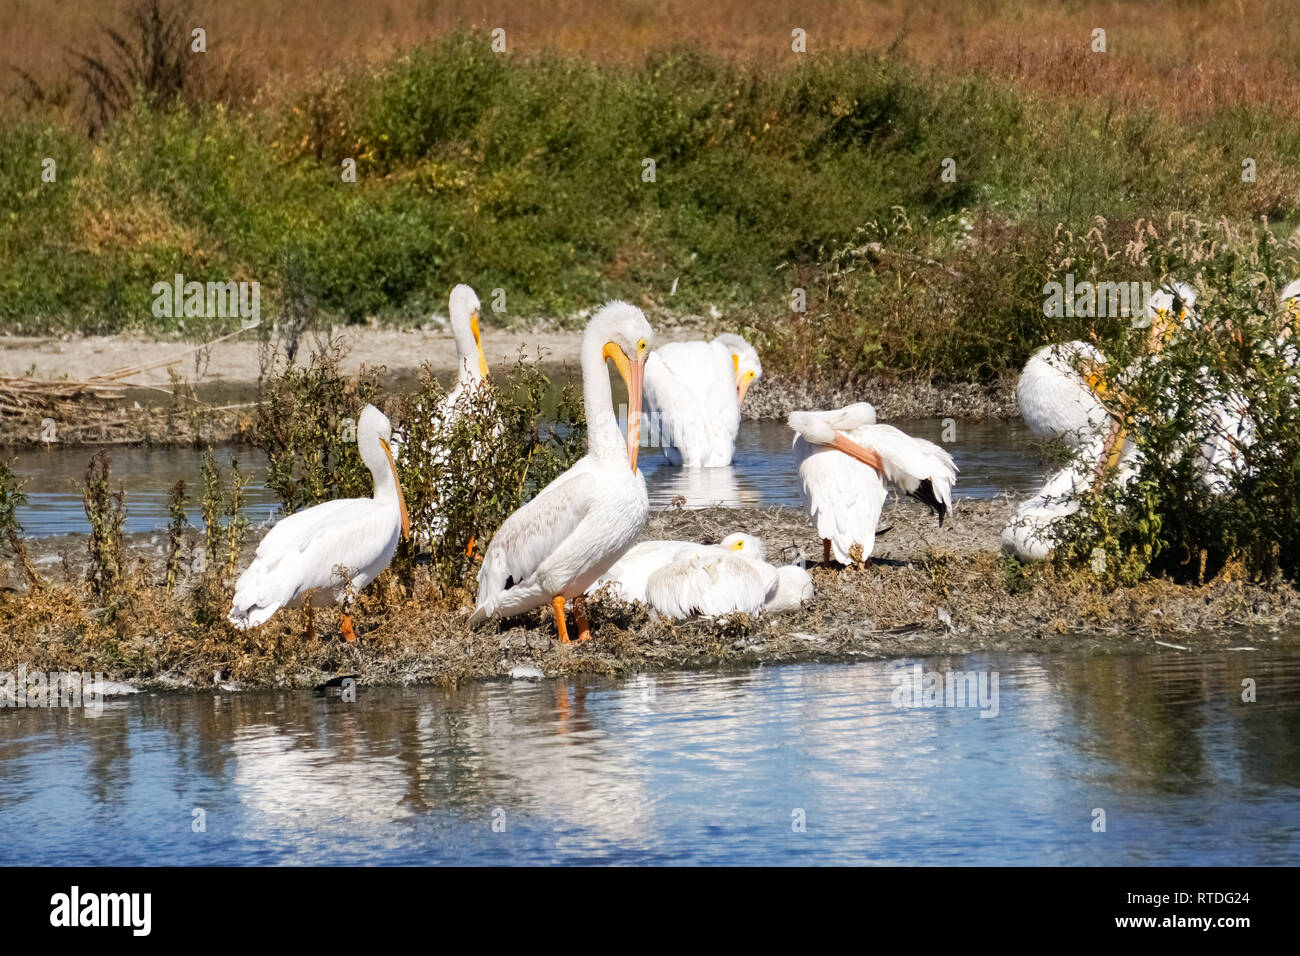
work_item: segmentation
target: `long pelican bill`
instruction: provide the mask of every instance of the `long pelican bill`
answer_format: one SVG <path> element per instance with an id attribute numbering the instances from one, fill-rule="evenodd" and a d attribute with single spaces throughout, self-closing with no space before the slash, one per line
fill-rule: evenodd
<path id="1" fill-rule="evenodd" d="M 602 353 L 605 358 L 613 361 L 627 388 L 628 396 L 627 452 L 629 465 L 633 472 L 636 471 L 640 439 L 641 411 L 645 362 L 649 355 L 642 353 L 636 362 L 631 361 L 622 347 L 615 342 L 611 341 L 606 343 Z"/>
<path id="2" fill-rule="evenodd" d="M 747 372 L 739 381 L 737 387 L 737 398 L 738 406 L 742 404 L 746 393 L 753 381 L 753 373 Z"/>
<path id="3" fill-rule="evenodd" d="M 390 445 L 386 440 L 380 438 L 379 442 L 388 460 L 397 494 L 401 518 L 401 527 L 402 535 L 405 539 L 410 540 L 410 522 L 404 495 L 398 475 Z"/>
<path id="4" fill-rule="evenodd" d="M 479 315 L 476 310 L 471 316 L 470 321 L 470 327 L 475 342 L 480 370 L 484 378 L 489 377 L 489 371 L 481 343 L 481 337 L 479 325 Z"/>
<path id="5" fill-rule="evenodd" d="M 883 461 L 879 453 L 872 449 L 861 446 L 837 432 L 831 446 L 871 467 L 883 478 L 884 476 Z"/>

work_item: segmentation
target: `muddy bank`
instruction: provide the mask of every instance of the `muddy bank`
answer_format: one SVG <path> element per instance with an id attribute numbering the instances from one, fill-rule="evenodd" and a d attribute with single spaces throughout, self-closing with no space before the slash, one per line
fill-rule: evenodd
<path id="1" fill-rule="evenodd" d="M 77 445 L 128 444 L 159 446 L 200 446 L 251 440 L 259 386 L 265 379 L 272 355 L 251 331 L 204 346 L 134 335 L 37 337 L 0 336 L 0 376 L 76 383 L 123 368 L 143 368 L 120 381 L 112 393 L 88 392 L 76 398 L 0 409 L 0 447 L 56 443 Z M 872 401 L 882 419 L 951 418 L 970 421 L 1006 419 L 1017 415 L 1013 381 L 984 385 L 969 383 L 937 384 L 928 380 L 884 378 L 849 388 L 839 384 L 795 381 L 771 360 L 764 376 L 747 394 L 743 415 L 751 419 L 783 419 L 793 409 L 838 407 L 857 401 Z M 343 326 L 301 338 L 295 358 L 300 365 L 333 337 L 342 347 L 341 373 L 349 376 L 382 367 L 381 382 L 386 389 L 400 393 L 415 388 L 425 365 L 446 381 L 455 373 L 456 355 L 451 333 L 434 322 L 423 328 Z M 549 374 L 576 368 L 582 331 L 537 326 L 483 329 L 484 350 L 492 368 L 509 367 L 522 355 L 543 363 Z M 708 338 L 716 331 L 712 319 L 657 319 L 656 329 L 661 342 Z M 281 342 L 274 358 L 281 366 L 287 362 Z"/>
<path id="2" fill-rule="evenodd" d="M 626 674 L 649 670 L 880 658 L 1002 650 L 1119 652 L 1163 643 L 1185 649 L 1300 645 L 1300 593 L 1288 585 L 1266 588 L 1228 579 L 1193 588 L 1159 581 L 1109 593 L 1085 577 L 1059 578 L 1047 569 L 1025 570 L 996 553 L 997 538 L 1013 501 L 962 502 L 942 529 L 912 501 L 890 506 L 881 523 L 887 527 L 871 566 L 812 570 L 817 596 L 800 611 L 778 616 L 674 623 L 654 619 L 642 608 L 597 599 L 590 604 L 594 638 L 588 645 L 559 646 L 549 615 L 541 612 L 471 631 L 465 626 L 470 594 L 436 595 L 418 567 L 408 590 L 390 574 L 364 595 L 356 615 L 359 643 L 341 643 L 335 613 L 317 612 L 317 638 L 306 639 L 301 612 L 282 613 L 261 629 L 240 633 L 223 624 L 229 588 L 208 595 L 193 587 L 192 555 L 202 544 L 196 533 L 186 543 L 184 569 L 170 598 L 162 587 L 166 534 L 131 536 L 131 582 L 121 595 L 101 605 L 84 592 L 85 538 L 76 535 L 31 541 L 33 564 L 50 583 L 44 593 L 30 593 L 18 569 L 9 568 L 0 611 L 9 624 L 0 634 L 0 671 L 17 668 L 102 671 L 111 678 L 159 688 L 310 686 L 347 674 L 369 684 L 428 682 L 443 684 L 523 675 Z M 805 515 L 790 508 L 662 511 L 652 516 L 645 536 L 716 540 L 738 528 L 761 534 L 773 561 L 820 553 Z"/>

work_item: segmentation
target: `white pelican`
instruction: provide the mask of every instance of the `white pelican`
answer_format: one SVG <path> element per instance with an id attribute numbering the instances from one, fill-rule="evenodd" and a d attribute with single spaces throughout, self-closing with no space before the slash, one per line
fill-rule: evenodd
<path id="1" fill-rule="evenodd" d="M 479 323 L 480 301 L 469 285 L 457 284 L 449 295 L 449 321 L 457 354 L 457 378 L 451 390 L 433 411 L 426 411 L 423 405 L 417 405 L 413 414 L 427 418 L 421 430 L 426 434 L 417 449 L 408 441 L 401 444 L 396 457 L 405 474 L 431 489 L 433 493 L 414 514 L 414 522 L 422 540 L 439 537 L 445 529 L 445 489 L 449 450 L 446 446 L 458 421 L 466 414 L 487 415 L 494 419 L 487 436 L 499 435 L 503 426 L 487 385 L 489 370 L 482 347 Z M 473 462 L 489 462 L 495 450 L 490 439 L 486 437 L 469 453 Z M 472 537 L 467 545 L 472 552 Z"/>
<path id="2" fill-rule="evenodd" d="M 653 334 L 640 309 L 622 302 L 610 302 L 591 319 L 584 334 L 581 353 L 589 453 L 506 520 L 490 542 L 480 572 L 477 605 L 469 623 L 474 626 L 490 616 L 511 617 L 551 602 L 561 643 L 569 643 L 564 614 L 565 601 L 573 598 L 580 642 L 590 637 L 583 596 L 592 583 L 632 546 L 644 526 L 650 510 L 643 476 L 637 471 L 642 385 Z M 629 397 L 628 430 L 625 442 L 613 409 L 606 359 L 612 360 L 627 385 Z"/>
<path id="3" fill-rule="evenodd" d="M 1022 416 L 1032 432 L 1041 438 L 1062 440 L 1076 448 L 1104 429 L 1109 415 L 1097 396 L 1104 378 L 1106 359 L 1100 351 L 1086 342 L 1073 341 L 1042 348 L 1028 360 L 1017 383 L 1017 400 Z"/>
<path id="4" fill-rule="evenodd" d="M 765 560 L 765 549 L 760 539 L 741 531 L 728 536 L 718 545 L 714 546 L 679 540 L 652 540 L 640 542 L 631 548 L 602 575 L 588 590 L 588 595 L 607 587 L 611 596 L 627 602 L 648 603 L 647 588 L 651 575 L 689 554 L 697 557 L 735 555 L 754 562 L 767 588 L 763 609 L 771 611 L 789 610 L 812 597 L 811 577 L 801 568 L 793 566 L 775 568 Z"/>
<path id="5" fill-rule="evenodd" d="M 777 570 L 765 562 L 757 562 L 741 556 L 733 549 L 717 546 L 681 548 L 669 563 L 650 574 L 646 584 L 647 604 L 658 613 L 671 618 L 682 619 L 696 616 L 713 617 L 739 612 L 754 616 L 763 611 L 769 593 L 774 592 L 778 585 Z"/>
<path id="6" fill-rule="evenodd" d="M 652 425 L 652 436 L 657 429 L 660 444 L 671 464 L 690 468 L 728 466 L 731 462 L 745 393 L 763 373 L 757 351 L 739 335 L 722 334 L 709 341 L 670 343 L 655 350 L 647 363 L 645 382 L 645 401 Z"/>
<path id="7" fill-rule="evenodd" d="M 951 489 L 958 471 L 949 453 L 933 443 L 907 435 L 892 426 L 876 424 L 875 409 L 868 403 L 856 403 L 834 411 L 792 411 L 787 422 L 796 433 L 792 449 L 802 482 L 802 489 L 823 540 L 823 564 L 829 564 L 832 552 L 841 565 L 850 563 L 853 546 L 860 545 L 862 561 L 870 559 L 877 525 L 886 495 L 886 482 L 930 506 L 942 522 L 951 505 Z"/>
<path id="8" fill-rule="evenodd" d="M 372 474 L 373 498 L 331 500 L 286 517 L 276 524 L 260 542 L 253 561 L 238 579 L 228 620 L 241 630 L 261 625 L 282 607 L 298 607 L 310 595 L 306 610 L 310 637 L 312 607 L 342 604 L 342 634 L 349 643 L 356 639 L 349 610 L 355 595 L 387 567 L 402 536 L 409 536 L 409 519 L 391 451 L 391 427 L 387 416 L 369 404 L 361 412 L 356 430 L 360 456 Z"/>
<path id="9" fill-rule="evenodd" d="M 764 610 L 771 613 L 779 613 L 795 609 L 814 597 L 814 589 L 811 577 L 802 566 L 792 565 L 775 566 L 776 577 L 765 598 Z M 743 533 L 729 535 L 720 545 L 723 549 L 735 551 L 739 555 L 766 567 L 774 567 L 766 561 L 765 547 L 760 539 Z"/>

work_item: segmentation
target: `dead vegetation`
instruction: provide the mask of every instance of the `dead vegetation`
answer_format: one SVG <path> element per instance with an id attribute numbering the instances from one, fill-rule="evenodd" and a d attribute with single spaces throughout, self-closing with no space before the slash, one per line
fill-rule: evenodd
<path id="1" fill-rule="evenodd" d="M 112 678 L 167 688 L 226 686 L 311 686 L 344 674 L 369 684 L 437 683 L 444 685 L 508 676 L 520 665 L 557 675 L 873 658 L 1006 649 L 1115 651 L 1160 641 L 1186 646 L 1222 646 L 1245 642 L 1300 642 L 1300 594 L 1291 586 L 1262 587 L 1230 575 L 1196 588 L 1158 579 L 1113 592 L 1081 575 L 1064 576 L 1048 567 L 1024 569 L 992 550 L 1012 503 L 965 501 L 941 532 L 918 506 L 898 505 L 872 566 L 812 571 L 818 596 L 802 610 L 782 616 L 673 623 L 652 619 L 643 608 L 604 600 L 591 601 L 592 643 L 565 648 L 555 641 L 551 621 L 542 612 L 472 630 L 465 626 L 472 594 L 441 589 L 428 568 L 417 567 L 408 588 L 390 571 L 363 595 L 356 617 L 359 643 L 343 644 L 333 610 L 317 614 L 318 639 L 306 640 L 301 613 L 282 612 L 261 628 L 242 633 L 225 625 L 230 583 L 196 572 L 193 556 L 206 547 L 202 535 L 190 531 L 181 542 L 175 588 L 165 585 L 173 542 L 165 532 L 127 537 L 119 595 L 109 607 L 99 605 L 85 579 L 84 536 L 29 542 L 37 561 L 63 553 L 46 591 L 30 591 L 17 568 L 4 571 L 12 587 L 0 594 L 0 614 L 11 624 L 0 633 L 0 671 L 17 667 L 101 671 Z M 662 511 L 652 516 L 646 535 L 710 541 L 743 527 L 760 533 L 774 561 L 815 552 L 817 543 L 804 515 L 789 508 Z M 242 544 L 244 560 L 256 542 Z"/>

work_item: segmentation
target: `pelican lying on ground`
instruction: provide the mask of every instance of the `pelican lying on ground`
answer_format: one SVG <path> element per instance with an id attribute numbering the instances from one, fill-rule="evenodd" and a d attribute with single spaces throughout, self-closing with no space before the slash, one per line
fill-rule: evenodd
<path id="1" fill-rule="evenodd" d="M 450 453 L 447 445 L 451 442 L 457 422 L 465 415 L 472 414 L 492 419 L 482 438 L 469 452 L 471 463 L 490 463 L 495 450 L 491 439 L 500 434 L 504 426 L 487 386 L 489 372 L 482 346 L 479 325 L 480 301 L 469 285 L 458 284 L 449 295 L 449 321 L 457 354 L 457 377 L 451 392 L 430 412 L 418 404 L 413 414 L 427 417 L 423 430 L 425 437 L 416 448 L 408 441 L 402 444 L 396 457 L 408 478 L 428 486 L 432 492 L 423 508 L 414 515 L 416 529 L 422 530 L 421 539 L 440 536 L 446 528 L 444 490 Z M 472 537 L 467 546 L 473 550 Z"/>
<path id="2" fill-rule="evenodd" d="M 679 550 L 670 562 L 649 575 L 646 585 L 647 604 L 657 613 L 676 619 L 695 617 L 715 617 L 737 612 L 755 616 L 763 611 L 769 593 L 775 592 L 779 583 L 776 569 L 769 564 L 740 556 L 735 549 L 722 546 L 691 546 Z"/>
<path id="3" fill-rule="evenodd" d="M 779 613 L 795 609 L 814 597 L 814 589 L 811 577 L 803 567 L 791 564 L 775 567 L 776 574 L 775 587 L 769 587 L 764 604 L 764 611 L 771 613 Z M 721 547 L 735 552 L 741 556 L 768 567 L 774 567 L 766 561 L 765 547 L 760 539 L 743 533 L 736 533 L 723 540 Z"/>
<path id="4" fill-rule="evenodd" d="M 656 572 L 689 554 L 702 558 L 709 555 L 742 557 L 755 563 L 767 586 L 764 596 L 763 610 L 777 612 L 794 609 L 813 596 L 811 578 L 804 569 L 793 565 L 776 568 L 766 562 L 764 547 L 760 539 L 738 531 L 724 539 L 719 545 L 713 546 L 678 540 L 653 540 L 641 542 L 631 548 L 589 588 L 588 595 L 606 587 L 613 598 L 629 602 L 650 603 L 647 591 L 649 579 Z"/>
<path id="5" fill-rule="evenodd" d="M 361 458 L 371 472 L 374 490 L 373 498 L 331 500 L 285 517 L 260 541 L 254 560 L 238 579 L 228 620 L 241 630 L 261 625 L 282 607 L 299 607 L 309 595 L 306 608 L 308 635 L 312 635 L 311 607 L 342 604 L 342 633 L 346 641 L 356 640 L 349 609 L 357 593 L 386 569 L 402 536 L 409 535 L 409 521 L 391 450 L 391 427 L 388 418 L 371 404 L 363 408 L 357 424 L 357 441 Z"/>
<path id="6" fill-rule="evenodd" d="M 763 373 L 757 351 L 739 335 L 722 334 L 709 341 L 670 343 L 655 350 L 647 363 L 645 381 L 645 404 L 666 456 L 672 464 L 687 467 L 719 467 L 731 464 L 740 418 L 740 407 L 749 388 Z"/>
<path id="7" fill-rule="evenodd" d="M 802 482 L 802 490 L 823 541 L 823 564 L 829 564 L 832 553 L 841 564 L 851 563 L 854 545 L 861 547 L 860 560 L 867 561 L 872 553 L 876 529 L 886 495 L 886 482 L 927 505 L 938 515 L 940 524 L 951 507 L 951 489 L 956 480 L 957 469 L 949 452 L 928 441 L 914 438 L 889 425 L 876 424 L 875 409 L 868 403 L 857 403 L 838 410 L 791 412 L 787 423 L 796 432 L 792 451 Z"/>
<path id="8" fill-rule="evenodd" d="M 490 542 L 478 578 L 478 599 L 470 624 L 478 624 L 490 616 L 509 617 L 551 602 L 561 643 L 569 643 L 564 613 L 566 600 L 574 600 L 580 642 L 590 637 L 583 596 L 592 583 L 632 546 L 644 526 L 649 510 L 644 478 L 637 470 L 642 384 L 653 333 L 640 309 L 622 302 L 610 302 L 588 324 L 580 350 L 589 448 L 588 454 L 507 519 Z M 627 385 L 629 397 L 628 428 L 625 441 L 615 416 L 606 359 L 612 360 Z"/>

